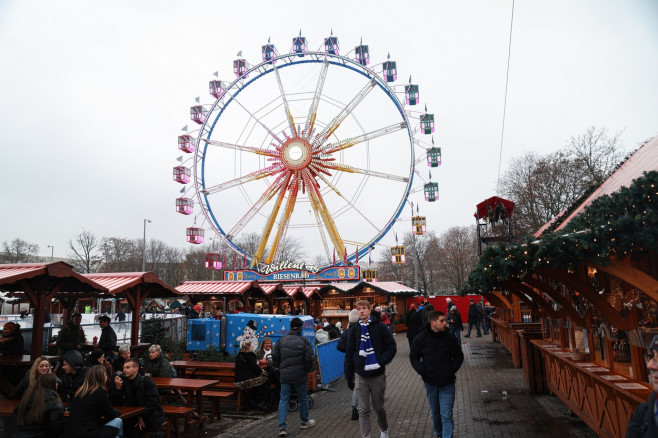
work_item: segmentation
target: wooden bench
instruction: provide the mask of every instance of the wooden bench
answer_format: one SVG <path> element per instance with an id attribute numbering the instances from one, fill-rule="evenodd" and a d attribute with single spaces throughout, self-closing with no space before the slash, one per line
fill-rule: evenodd
<path id="1" fill-rule="evenodd" d="M 228 396 L 219 397 L 217 402 L 221 401 L 222 399 L 227 400 L 231 395 L 235 394 L 236 412 L 239 412 L 241 408 L 243 391 L 239 389 L 237 389 L 233 383 L 235 374 L 234 369 L 227 369 L 223 370 L 209 370 L 205 371 L 201 370 L 196 372 L 194 375 L 195 377 L 204 378 L 218 379 L 220 382 L 213 386 L 211 390 L 215 390 L 221 392 L 229 392 Z"/>
<path id="2" fill-rule="evenodd" d="M 171 425 L 167 434 L 167 437 L 170 437 L 170 430 L 172 425 L 176 438 L 180 438 L 178 423 L 178 418 L 185 418 L 184 427 L 184 431 L 187 432 L 190 422 L 188 419 L 194 411 L 194 408 L 190 407 L 182 406 L 175 406 L 166 405 L 162 406 L 164 413 L 168 419 L 168 423 L 171 423 Z"/>
<path id="3" fill-rule="evenodd" d="M 232 396 L 236 391 L 220 391 L 208 390 L 206 391 L 202 391 L 202 396 L 209 399 L 211 403 L 210 419 L 210 423 L 212 423 L 216 415 L 218 420 L 221 420 L 221 400 Z"/>

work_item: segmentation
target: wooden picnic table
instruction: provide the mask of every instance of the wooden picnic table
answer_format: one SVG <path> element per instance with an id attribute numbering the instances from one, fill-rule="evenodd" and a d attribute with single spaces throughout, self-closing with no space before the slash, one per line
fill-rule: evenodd
<path id="1" fill-rule="evenodd" d="M 174 378 L 156 377 L 152 377 L 152 379 L 159 389 L 171 389 L 175 391 L 182 391 L 187 392 L 187 406 L 192 408 L 192 395 L 195 394 L 197 401 L 197 411 L 201 419 L 203 419 L 203 398 L 202 393 L 203 389 L 216 385 L 220 380 L 200 379 Z"/>
<path id="2" fill-rule="evenodd" d="M 113 407 L 121 412 L 120 418 L 125 419 L 143 414 L 146 410 L 145 407 L 125 406 L 116 406 Z M 15 407 L 20 403 L 20 400 L 16 400 L 2 399 L 0 402 L 0 417 L 12 417 Z M 68 417 L 70 412 L 66 411 L 64 416 Z M 64 403 L 65 406 L 68 403 Z"/>
<path id="3" fill-rule="evenodd" d="M 173 367 L 180 371 L 180 377 L 184 378 L 189 370 L 191 375 L 193 375 L 200 370 L 210 370 L 214 371 L 221 370 L 235 370 L 235 362 L 221 362 L 199 361 L 193 361 L 177 360 L 170 362 Z"/>

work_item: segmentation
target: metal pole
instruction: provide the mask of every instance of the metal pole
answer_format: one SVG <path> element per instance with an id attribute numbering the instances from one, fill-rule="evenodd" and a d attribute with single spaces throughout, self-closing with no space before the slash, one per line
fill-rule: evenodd
<path id="1" fill-rule="evenodd" d="M 47 245 L 48 248 L 51 248 L 51 262 L 55 261 L 54 260 L 54 246 L 50 245 Z"/>
<path id="2" fill-rule="evenodd" d="M 151 220 L 145 219 L 144 220 L 144 224 L 143 243 L 143 253 L 142 268 L 142 272 L 145 272 L 145 263 L 146 243 L 146 222 L 151 223 Z"/>

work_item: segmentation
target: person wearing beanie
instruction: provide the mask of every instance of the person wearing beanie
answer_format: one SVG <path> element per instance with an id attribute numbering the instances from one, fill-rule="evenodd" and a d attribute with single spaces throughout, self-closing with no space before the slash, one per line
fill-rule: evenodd
<path id="1" fill-rule="evenodd" d="M 294 388 L 298 396 L 299 410 L 301 423 L 300 428 L 305 429 L 315 426 L 315 420 L 309 418 L 308 387 L 307 377 L 313 366 L 315 357 L 313 347 L 309 341 L 301 335 L 303 323 L 301 319 L 296 317 L 291 320 L 289 333 L 278 341 L 274 346 L 272 354 L 273 365 L 279 372 L 281 389 L 278 413 L 278 420 L 279 436 L 287 436 L 286 422 L 291 391 Z"/>
<path id="2" fill-rule="evenodd" d="M 72 400 L 76 392 L 82 385 L 89 368 L 85 366 L 82 356 L 78 350 L 71 350 L 62 355 L 62 368 L 65 374 L 62 377 L 62 384 L 58 391 L 63 401 L 68 401 Z"/>
<path id="3" fill-rule="evenodd" d="M 105 363 L 105 354 L 103 350 L 99 348 L 95 348 L 89 355 L 84 362 L 86 366 L 90 368 L 93 366 L 101 364 L 101 365 Z"/>
<path id="4" fill-rule="evenodd" d="M 658 387 L 658 335 L 655 335 L 648 347 L 647 356 L 647 365 L 648 377 L 652 390 L 646 402 L 639 405 L 634 412 L 627 426 L 626 437 L 654 437 L 658 436 L 658 425 L 655 414 L 657 401 Z"/>
<path id="5" fill-rule="evenodd" d="M 80 351 L 86 342 L 86 337 L 83 329 L 81 326 L 81 321 L 82 317 L 81 314 L 76 312 L 71 317 L 70 323 L 61 329 L 58 334 L 56 344 L 58 351 L 58 355 L 62 356 L 62 355 L 70 350 L 76 350 Z"/>

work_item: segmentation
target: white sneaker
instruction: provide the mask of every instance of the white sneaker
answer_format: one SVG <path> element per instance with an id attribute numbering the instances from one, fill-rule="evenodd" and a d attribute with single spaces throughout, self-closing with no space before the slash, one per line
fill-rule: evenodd
<path id="1" fill-rule="evenodd" d="M 314 426 L 316 424 L 315 420 L 311 419 L 310 418 L 307 422 L 301 423 L 300 428 L 303 429 L 309 428 Z"/>
<path id="2" fill-rule="evenodd" d="M 381 431 L 381 433 L 380 438 L 389 438 L 388 430 L 384 430 L 386 431 Z"/>

